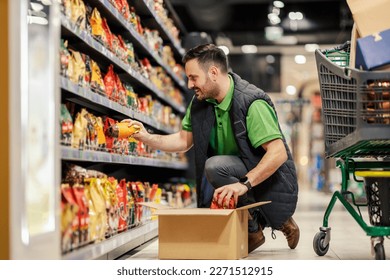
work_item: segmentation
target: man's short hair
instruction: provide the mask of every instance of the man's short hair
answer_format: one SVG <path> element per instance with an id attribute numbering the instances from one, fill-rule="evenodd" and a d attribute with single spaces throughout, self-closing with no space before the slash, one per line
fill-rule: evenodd
<path id="1" fill-rule="evenodd" d="M 213 44 L 204 44 L 195 47 L 191 49 L 184 55 L 182 61 L 184 65 L 189 61 L 196 58 L 198 62 L 204 71 L 207 71 L 211 65 L 215 65 L 220 68 L 221 72 L 224 73 L 228 73 L 228 63 L 227 58 L 223 50 L 219 48 Z"/>

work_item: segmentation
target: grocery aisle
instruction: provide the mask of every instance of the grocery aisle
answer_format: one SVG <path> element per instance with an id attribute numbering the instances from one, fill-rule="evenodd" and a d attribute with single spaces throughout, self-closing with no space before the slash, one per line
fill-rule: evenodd
<path id="1" fill-rule="evenodd" d="M 313 249 L 312 245 L 314 236 L 319 230 L 319 228 L 322 224 L 322 220 L 325 209 L 330 199 L 331 195 L 318 192 L 314 190 L 301 190 L 299 197 L 298 207 L 296 212 L 294 218 L 300 227 L 301 233 L 300 242 L 295 250 L 288 249 L 286 240 L 281 232 L 276 232 L 277 239 L 273 240 L 269 229 L 265 229 L 266 243 L 248 255 L 248 259 L 279 260 L 286 260 L 290 259 L 301 260 L 374 260 L 371 251 L 370 239 L 350 215 L 343 207 L 338 200 L 329 219 L 329 225 L 332 229 L 331 234 L 330 248 L 326 255 L 322 257 L 317 256 Z M 158 259 L 158 240 L 157 238 L 149 242 L 119 258 L 121 259 Z M 390 240 L 386 237 L 384 243 L 386 259 L 390 259 Z M 362 213 L 364 221 L 368 222 L 367 208 L 362 208 Z"/>

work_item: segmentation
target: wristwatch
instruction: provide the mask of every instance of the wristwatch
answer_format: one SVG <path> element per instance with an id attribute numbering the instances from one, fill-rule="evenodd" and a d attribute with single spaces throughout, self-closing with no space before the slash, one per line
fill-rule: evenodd
<path id="1" fill-rule="evenodd" d="M 252 186 L 247 176 L 245 176 L 239 179 L 240 184 L 241 183 L 247 187 L 247 188 L 249 192 L 252 188 Z"/>

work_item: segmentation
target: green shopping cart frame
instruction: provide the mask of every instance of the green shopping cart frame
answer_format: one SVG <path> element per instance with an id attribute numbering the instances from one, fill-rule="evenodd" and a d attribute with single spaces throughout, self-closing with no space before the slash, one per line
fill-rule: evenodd
<path id="1" fill-rule="evenodd" d="M 383 243 L 385 236 L 390 236 L 390 190 L 390 128 L 390 76 L 390 72 L 364 71 L 348 68 L 350 43 L 348 42 L 333 49 L 322 51 L 317 49 L 315 53 L 319 78 L 325 139 L 325 157 L 336 159 L 336 165 L 340 170 L 342 176 L 341 190 L 334 192 L 325 212 L 322 225 L 313 240 L 313 249 L 319 256 L 323 256 L 328 252 L 331 238 L 329 223 L 329 219 L 336 201 L 339 200 L 351 216 L 371 239 L 372 253 L 376 259 L 386 259 Z M 353 193 L 348 190 L 349 180 L 359 181 L 356 176 L 364 178 L 367 195 L 367 203 L 357 203 Z M 365 222 L 361 213 L 361 207 L 367 207 L 369 212 L 370 226 Z"/>

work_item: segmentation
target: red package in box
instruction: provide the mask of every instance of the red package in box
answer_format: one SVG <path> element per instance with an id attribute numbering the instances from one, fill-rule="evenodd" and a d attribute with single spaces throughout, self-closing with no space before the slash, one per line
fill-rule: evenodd
<path id="1" fill-rule="evenodd" d="M 215 200 L 214 198 L 211 204 L 210 209 L 236 209 L 236 205 L 235 204 L 234 199 L 235 198 L 231 197 L 228 205 L 226 207 L 225 198 L 223 200 L 222 206 L 218 205 L 219 194 Z"/>

